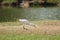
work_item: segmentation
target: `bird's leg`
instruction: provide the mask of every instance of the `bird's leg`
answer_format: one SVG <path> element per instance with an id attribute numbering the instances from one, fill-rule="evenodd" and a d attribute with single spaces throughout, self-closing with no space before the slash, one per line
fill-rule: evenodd
<path id="1" fill-rule="evenodd" d="M 24 23 L 23 25 L 23 29 L 25 29 Z"/>
<path id="2" fill-rule="evenodd" d="M 27 27 L 26 29 L 24 24 L 23 26 L 23 29 L 28 30 Z"/>

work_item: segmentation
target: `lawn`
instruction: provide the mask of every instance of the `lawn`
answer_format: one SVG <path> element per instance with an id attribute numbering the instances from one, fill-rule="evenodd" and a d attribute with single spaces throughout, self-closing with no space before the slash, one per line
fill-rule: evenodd
<path id="1" fill-rule="evenodd" d="M 55 36 L 51 35 L 45 35 L 33 34 L 21 34 L 23 35 L 15 34 L 5 34 L 1 35 L 0 33 L 0 40 L 60 40 L 60 35 L 53 35 Z"/>
<path id="2" fill-rule="evenodd" d="M 39 25 L 35 28 L 31 27 L 30 28 L 28 27 L 27 26 L 28 30 L 23 29 L 22 25 L 23 26 L 20 22 L 16 21 L 18 22 L 0 22 L 0 40 L 60 40 L 60 21 L 58 20 L 53 20 L 55 21 L 51 20 L 47 20 L 49 21 L 45 20 L 45 21 L 41 20 L 39 21 L 32 21 L 30 22 L 37 24 L 35 25 Z M 37 28 L 38 27 L 40 28 Z"/>

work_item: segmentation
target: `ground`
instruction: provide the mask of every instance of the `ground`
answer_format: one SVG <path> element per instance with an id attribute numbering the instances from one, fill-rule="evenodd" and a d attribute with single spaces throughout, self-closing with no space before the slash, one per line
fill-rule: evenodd
<path id="1" fill-rule="evenodd" d="M 60 21 L 58 20 L 47 20 L 49 21 L 46 20 L 42 21 L 44 20 L 40 21 L 30 21 L 36 25 L 36 27 L 25 25 L 23 26 L 27 29 L 24 29 L 22 24 L 19 22 L 0 22 L 0 40 L 60 40 Z"/>
<path id="2" fill-rule="evenodd" d="M 18 22 L 8 22 L 0 23 L 0 33 L 13 33 L 14 32 L 18 34 L 22 34 L 26 33 L 33 34 L 31 33 L 38 34 L 50 34 L 48 35 L 52 34 L 53 35 L 60 34 L 60 21 L 58 20 L 57 22 L 56 20 L 52 21 L 51 20 L 49 21 L 45 20 L 47 21 L 32 21 L 32 24 L 33 22 L 36 26 L 36 27 L 25 25 L 23 26 L 27 29 L 24 29 L 22 24 Z"/>

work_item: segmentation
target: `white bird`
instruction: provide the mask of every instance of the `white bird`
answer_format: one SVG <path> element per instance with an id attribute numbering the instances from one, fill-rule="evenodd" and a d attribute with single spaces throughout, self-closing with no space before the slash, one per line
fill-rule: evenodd
<path id="1" fill-rule="evenodd" d="M 24 25 L 33 26 L 31 27 L 35 27 L 37 26 L 29 21 L 30 20 L 24 19 L 19 19 L 19 23 L 20 21 L 23 25 L 24 24 L 23 27 L 25 30 L 25 26 Z"/>
<path id="2" fill-rule="evenodd" d="M 23 24 L 28 25 L 29 23 L 30 22 L 26 19 L 19 19 L 19 21 Z"/>

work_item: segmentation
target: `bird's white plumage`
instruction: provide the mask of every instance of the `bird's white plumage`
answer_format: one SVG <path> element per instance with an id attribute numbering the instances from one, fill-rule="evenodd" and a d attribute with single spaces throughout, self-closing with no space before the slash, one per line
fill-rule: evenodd
<path id="1" fill-rule="evenodd" d="M 29 21 L 26 19 L 19 19 L 19 21 L 23 22 L 24 21 Z"/>
<path id="2" fill-rule="evenodd" d="M 19 19 L 19 23 L 20 21 L 23 25 L 24 24 L 23 27 L 26 27 L 24 25 L 32 26 L 32 27 L 36 27 L 36 25 L 32 23 L 28 20 L 26 19 Z"/>
<path id="3" fill-rule="evenodd" d="M 26 19 L 19 19 L 20 22 L 24 24 L 29 24 L 29 21 Z"/>

